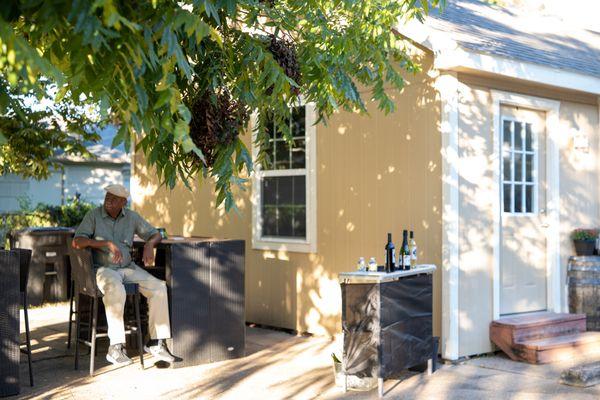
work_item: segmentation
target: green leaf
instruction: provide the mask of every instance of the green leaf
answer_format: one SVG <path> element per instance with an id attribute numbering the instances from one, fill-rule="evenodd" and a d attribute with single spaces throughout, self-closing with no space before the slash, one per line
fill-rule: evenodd
<path id="1" fill-rule="evenodd" d="M 170 88 L 161 92 L 158 99 L 154 105 L 154 110 L 156 110 L 160 108 L 166 104 L 170 102 L 172 95 L 172 89 Z"/>

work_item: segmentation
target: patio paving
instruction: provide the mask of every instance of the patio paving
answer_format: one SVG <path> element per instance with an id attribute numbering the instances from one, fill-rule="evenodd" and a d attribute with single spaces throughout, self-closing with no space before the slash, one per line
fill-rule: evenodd
<path id="1" fill-rule="evenodd" d="M 83 356 L 79 372 L 73 369 L 73 350 L 66 350 L 68 305 L 60 304 L 30 310 L 33 351 L 35 387 L 28 387 L 26 357 L 22 355 L 21 372 L 21 396 L 11 398 L 34 399 L 119 399 L 123 398 L 166 399 L 314 399 L 377 399 L 376 391 L 342 393 L 341 389 L 334 386 L 330 353 L 340 349 L 339 340 L 291 335 L 283 332 L 253 327 L 247 328 L 247 356 L 241 359 L 179 369 L 164 369 L 148 356 L 145 370 L 141 370 L 138 358 L 134 356 L 134 365 L 116 369 L 105 361 L 106 340 L 102 340 L 96 360 L 98 374 L 92 378 L 87 375 L 89 356 Z M 557 382 L 563 369 L 584 361 L 588 362 L 600 359 L 599 355 L 588 355 L 584 358 L 566 363 L 538 366 L 516 363 L 500 355 L 472 359 L 457 365 L 445 364 L 432 377 L 410 372 L 385 383 L 386 399 L 600 399 L 600 386 L 585 388 L 568 387 Z"/>

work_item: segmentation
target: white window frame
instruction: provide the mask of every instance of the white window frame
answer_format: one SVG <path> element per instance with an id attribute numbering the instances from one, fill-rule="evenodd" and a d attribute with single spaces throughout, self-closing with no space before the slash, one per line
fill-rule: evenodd
<path id="1" fill-rule="evenodd" d="M 317 207 L 316 184 L 316 111 L 314 103 L 302 103 L 293 107 L 305 106 L 305 149 L 306 161 L 304 169 L 271 170 L 263 171 L 256 162 L 252 177 L 252 249 L 261 250 L 284 251 L 306 253 L 317 253 Z M 305 175 L 306 199 L 306 239 L 301 239 L 277 237 L 263 237 L 262 232 L 262 180 L 266 177 L 289 176 L 302 176 Z M 257 159 L 259 150 L 255 144 L 256 140 L 254 127 L 256 126 L 256 113 L 251 117 L 252 140 L 252 150 L 253 160 Z"/>
<path id="2" fill-rule="evenodd" d="M 539 171 L 538 156 L 539 152 L 538 127 L 533 121 L 511 117 L 502 116 L 499 130 L 501 137 L 499 138 L 501 147 L 500 156 L 500 174 L 501 212 L 503 215 L 512 217 L 536 215 L 539 209 L 538 198 L 539 176 Z M 504 124 L 507 120 L 512 123 L 512 130 L 517 122 L 523 125 L 522 129 L 526 129 L 527 124 L 531 124 L 532 134 L 532 150 L 528 152 L 525 148 L 525 137 L 523 137 L 522 150 L 518 151 L 514 151 L 514 132 L 511 130 L 511 147 L 509 150 L 511 153 L 511 178 L 508 182 L 504 180 Z M 514 160 L 515 152 L 519 152 L 523 155 L 522 166 L 523 181 L 515 181 Z M 514 211 L 515 200 L 514 195 L 514 189 L 515 185 L 521 185 L 523 188 L 521 200 L 522 210 L 521 212 Z M 504 211 L 504 184 L 511 185 L 511 211 Z M 532 177 L 533 181 L 530 183 L 526 181 L 526 155 L 533 155 L 533 166 Z M 527 186 L 533 186 L 532 209 L 529 213 L 526 210 L 526 189 Z"/>

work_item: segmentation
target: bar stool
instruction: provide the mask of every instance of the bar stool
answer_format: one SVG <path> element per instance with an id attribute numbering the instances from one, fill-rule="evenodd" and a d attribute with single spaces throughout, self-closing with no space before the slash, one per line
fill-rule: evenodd
<path id="1" fill-rule="evenodd" d="M 75 282 L 72 278 L 70 283 L 69 298 L 69 306 L 68 333 L 67 346 L 68 350 L 71 346 L 72 328 L 72 324 L 76 324 L 76 319 L 73 318 L 77 313 L 77 306 L 74 301 L 75 295 Z"/>
<path id="2" fill-rule="evenodd" d="M 91 251 L 88 249 L 71 249 L 70 259 L 75 285 L 75 292 L 77 296 L 76 303 L 76 329 L 75 352 L 75 368 L 77 371 L 79 364 L 79 343 L 83 343 L 90 348 L 90 366 L 89 371 L 91 377 L 94 373 L 94 358 L 96 354 L 96 342 L 98 338 L 108 337 L 108 333 L 98 333 L 98 306 L 99 300 L 103 297 L 100 291 L 97 287 L 92 262 Z M 137 338 L 138 350 L 140 358 L 141 368 L 144 369 L 143 348 L 143 334 L 141 326 L 140 309 L 140 296 L 138 284 L 132 283 L 125 283 L 124 286 L 127 298 L 133 300 L 135 313 L 135 323 L 131 324 L 128 320 L 125 324 L 125 334 L 135 334 Z M 90 323 L 83 322 L 81 317 L 83 312 L 81 299 L 83 295 L 90 297 Z M 88 329 L 90 340 L 80 339 L 82 325 Z"/>
<path id="3" fill-rule="evenodd" d="M 20 348 L 21 353 L 27 354 L 28 360 L 29 374 L 30 386 L 34 386 L 33 379 L 32 365 L 31 348 L 31 343 L 28 312 L 27 288 L 29 273 L 29 268 L 31 259 L 32 251 L 28 249 L 17 248 L 13 250 L 19 251 L 20 267 L 20 291 L 21 301 L 24 310 L 24 314 L 26 337 L 26 342 L 20 344 L 20 346 L 26 346 L 26 349 Z"/>

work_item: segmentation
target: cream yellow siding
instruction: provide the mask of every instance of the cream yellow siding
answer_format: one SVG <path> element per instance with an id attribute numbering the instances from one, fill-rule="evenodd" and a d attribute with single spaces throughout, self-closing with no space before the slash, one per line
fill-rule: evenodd
<path id="1" fill-rule="evenodd" d="M 172 192 L 159 186 L 154 172 L 147 169 L 141 155 L 136 155 L 132 173 L 133 207 L 157 226 L 164 226 L 170 234 L 239 238 L 246 240 L 246 320 L 253 322 L 318 334 L 333 335 L 341 331 L 341 296 L 337 276 L 339 272 L 355 269 L 358 257 L 374 257 L 383 264 L 386 233 L 390 231 L 399 247 L 403 228 L 414 230 L 419 249 L 419 262 L 441 265 L 441 188 L 439 118 L 439 107 L 430 72 L 433 57 L 422 52 L 423 73 L 407 77 L 407 85 L 402 93 L 392 92 L 397 111 L 387 116 L 377 109 L 376 103 L 368 102 L 369 117 L 344 111 L 336 113 L 328 122 L 317 126 L 317 252 L 310 254 L 252 249 L 252 220 L 251 187 L 246 191 L 237 193 L 238 214 L 214 207 L 213 185 L 208 181 L 190 191 L 180 184 Z M 441 273 L 435 274 L 434 315 L 434 332 L 439 336 L 441 312 Z M 244 140 L 250 147 L 250 138 L 247 134 Z"/>
<path id="2" fill-rule="evenodd" d="M 498 189 L 494 187 L 492 166 L 493 144 L 492 132 L 493 118 L 492 89 L 508 90 L 537 97 L 544 97 L 560 101 L 559 125 L 563 133 L 559 142 L 560 162 L 560 226 L 561 282 L 565 282 L 567 258 L 574 253 L 569 236 L 571 231 L 578 227 L 597 227 L 600 222 L 600 205 L 597 186 L 600 180 L 598 162 L 599 136 L 598 106 L 595 98 L 584 94 L 558 91 L 550 88 L 528 84 L 522 85 L 514 81 L 502 81 L 488 77 L 459 74 L 460 86 L 459 123 L 459 148 L 460 242 L 459 321 L 459 357 L 488 352 L 493 349 L 489 339 L 489 327 L 493 314 L 493 224 L 492 201 Z M 589 138 L 589 148 L 585 150 L 575 150 L 573 144 L 573 135 L 577 131 Z M 564 311 L 567 306 L 565 287 L 561 285 L 561 299 Z"/>

